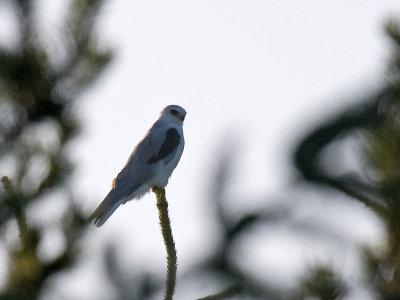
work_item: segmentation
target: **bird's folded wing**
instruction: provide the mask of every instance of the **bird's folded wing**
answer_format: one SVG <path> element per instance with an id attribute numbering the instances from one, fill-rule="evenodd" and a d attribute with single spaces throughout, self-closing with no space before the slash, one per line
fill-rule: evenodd
<path id="1" fill-rule="evenodd" d="M 167 164 L 173 157 L 172 153 L 176 152 L 176 148 L 177 149 L 180 142 L 180 138 L 181 138 L 176 128 L 169 128 L 166 132 L 163 142 L 157 154 L 153 156 L 148 160 L 148 164 L 152 164 L 164 159 L 164 164 Z M 170 155 L 169 159 L 167 157 Z"/>
<path id="2" fill-rule="evenodd" d="M 149 131 L 142 141 L 141 141 L 133 151 L 125 166 L 118 175 L 114 183 L 114 187 L 119 197 L 126 197 L 131 194 L 155 175 L 159 167 L 155 163 L 164 159 L 166 164 L 171 160 L 179 144 L 180 138 L 178 131 L 174 128 L 169 128 L 165 126 L 155 126 L 159 124 L 155 124 Z"/>

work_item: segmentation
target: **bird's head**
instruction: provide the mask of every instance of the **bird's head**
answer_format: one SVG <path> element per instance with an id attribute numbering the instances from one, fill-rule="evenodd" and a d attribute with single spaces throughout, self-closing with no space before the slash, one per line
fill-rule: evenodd
<path id="1" fill-rule="evenodd" d="M 162 118 L 169 121 L 181 123 L 184 121 L 186 115 L 186 111 L 181 107 L 177 105 L 169 105 L 162 110 L 161 114 L 161 118 Z"/>

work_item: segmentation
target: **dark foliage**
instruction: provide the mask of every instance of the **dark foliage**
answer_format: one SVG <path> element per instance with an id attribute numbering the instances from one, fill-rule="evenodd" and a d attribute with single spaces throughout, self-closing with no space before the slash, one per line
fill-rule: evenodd
<path id="1" fill-rule="evenodd" d="M 353 199 L 363 203 L 380 217 L 385 224 L 388 238 L 384 255 L 376 256 L 370 251 L 366 251 L 365 256 L 366 263 L 369 269 L 367 286 L 372 287 L 378 299 L 400 299 L 400 155 L 400 65 L 400 23 L 391 20 L 386 27 L 386 31 L 393 42 L 393 48 L 388 70 L 385 86 L 378 91 L 365 96 L 358 100 L 356 104 L 312 131 L 300 144 L 296 150 L 294 156 L 295 164 L 305 179 L 319 185 L 324 185 L 347 194 Z M 336 158 L 323 155 L 324 150 L 334 143 L 354 134 L 359 134 L 362 150 L 356 154 L 363 158 L 364 164 L 360 167 L 358 172 L 350 172 L 341 176 L 334 176 L 336 169 L 326 169 L 325 162 Z M 339 161 L 335 161 L 330 166 L 342 167 Z"/>
<path id="2" fill-rule="evenodd" d="M 76 207 L 65 182 L 72 170 L 72 166 L 66 156 L 65 147 L 69 140 L 76 134 L 79 127 L 71 110 L 71 106 L 81 92 L 90 86 L 110 60 L 111 56 L 110 51 L 99 48 L 93 34 L 93 27 L 102 1 L 72 1 L 62 26 L 63 31 L 58 32 L 60 47 L 65 51 L 65 55 L 45 47 L 36 23 L 35 6 L 38 1 L 6 1 L 9 13 L 15 17 L 18 27 L 18 43 L 10 49 L 0 44 L 0 162 L 7 167 L 1 169 L 4 188 L 0 195 L 0 226 L 7 227 L 15 220 L 18 226 L 20 240 L 18 244 L 9 247 L 8 281 L 5 289 L 1 292 L 0 299 L 37 299 L 41 294 L 48 279 L 77 263 L 78 254 L 77 247 L 79 239 L 86 228 L 86 218 Z M 57 191 L 64 196 L 53 196 L 53 201 L 62 202 L 65 196 L 68 203 L 61 220 L 52 226 L 58 227 L 65 240 L 64 249 L 55 257 L 44 260 L 37 252 L 46 230 L 39 224 L 30 224 L 27 219 L 30 209 L 50 195 L 54 195 Z"/>

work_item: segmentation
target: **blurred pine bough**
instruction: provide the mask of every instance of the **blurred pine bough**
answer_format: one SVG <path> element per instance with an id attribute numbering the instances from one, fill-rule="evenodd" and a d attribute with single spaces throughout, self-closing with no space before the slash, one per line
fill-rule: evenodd
<path id="1" fill-rule="evenodd" d="M 400 22 L 393 19 L 386 24 L 386 32 L 392 43 L 392 50 L 382 88 L 374 93 L 362 96 L 354 101 L 356 104 L 322 124 L 301 141 L 294 154 L 294 163 L 305 179 L 321 186 L 327 186 L 348 195 L 353 199 L 361 202 L 381 219 L 385 226 L 386 240 L 383 253 L 378 254 L 366 248 L 363 254 L 366 272 L 365 276 L 365 287 L 369 288 L 377 299 L 391 300 L 400 299 Z M 358 169 L 345 172 L 341 158 L 333 155 L 324 155 L 324 151 L 335 143 L 340 143 L 350 136 L 357 136 L 359 148 L 357 154 L 362 163 Z M 340 297 L 328 297 L 321 299 L 340 299 Z"/>
<path id="2" fill-rule="evenodd" d="M 79 238 L 86 228 L 86 219 L 75 205 L 66 182 L 72 171 L 72 167 L 65 152 L 66 145 L 77 132 L 79 127 L 71 109 L 72 104 L 78 99 L 79 95 L 95 81 L 111 59 L 111 51 L 98 45 L 93 32 L 96 20 L 103 1 L 99 0 L 82 1 L 78 0 L 71 1 L 60 28 L 51 39 L 44 39 L 38 27 L 38 21 L 42 7 L 38 7 L 40 1 L 26 0 L 2 1 L 0 6 L 15 20 L 15 43 L 0 45 L 0 170 L 4 187 L 0 193 L 0 212 L 1 242 L 6 248 L 8 255 L 7 281 L 1 293 L 0 299 L 37 299 L 43 292 L 46 282 L 55 275 L 77 264 Z M 51 224 L 34 225 L 27 223 L 26 217 L 35 206 L 47 197 L 65 207 L 58 220 Z M 55 257 L 41 257 L 39 248 L 49 227 L 60 232 L 64 241 L 64 246 Z M 15 220 L 18 225 L 20 241 L 12 243 L 4 238 Z"/>
<path id="3" fill-rule="evenodd" d="M 1 284 L 0 299 L 44 299 L 51 288 L 48 284 L 55 276 L 79 264 L 80 244 L 87 227 L 86 218 L 75 205 L 66 182 L 70 175 L 73 167 L 65 153 L 65 146 L 78 132 L 79 126 L 70 107 L 79 98 L 79 94 L 93 83 L 112 58 L 111 51 L 99 46 L 94 35 L 94 28 L 103 0 L 72 0 L 54 47 L 48 47 L 37 30 L 35 8 L 37 1 L 29 0 L 5 1 L 1 3 L 7 6 L 16 21 L 18 36 L 15 45 L 0 47 L 0 174 L 4 185 L 0 192 L 0 243 L 8 252 L 7 281 Z M 392 42 L 392 53 L 383 87 L 375 93 L 360 97 L 353 106 L 320 125 L 301 141 L 294 152 L 294 163 L 304 179 L 320 186 L 325 186 L 339 192 L 349 194 L 351 198 L 361 202 L 381 218 L 386 227 L 387 240 L 384 254 L 380 255 L 365 249 L 365 285 L 380 299 L 391 300 L 400 299 L 400 90 L 400 24 L 394 21 L 388 23 L 386 31 Z M 224 155 L 214 179 L 210 205 L 214 205 L 221 233 L 219 247 L 207 260 L 199 263 L 192 272 L 198 280 L 209 277 L 218 278 L 226 297 L 257 299 L 341 299 L 346 297 L 352 285 L 328 267 L 318 266 L 310 270 L 294 291 L 281 290 L 240 269 L 230 255 L 234 242 L 247 235 L 259 224 L 272 224 L 278 219 L 290 218 L 290 208 L 271 207 L 267 210 L 231 216 L 228 212 L 224 191 L 230 171 L 229 155 Z M 117 247 L 111 246 L 104 251 L 106 271 L 110 282 L 115 288 L 116 299 L 153 299 L 163 288 L 163 279 L 152 276 L 146 269 L 134 274 L 125 272 L 115 253 Z M 362 168 L 342 173 L 340 161 L 325 152 L 332 145 L 354 134 L 359 137 L 360 151 L 357 155 L 364 161 Z M 65 208 L 55 224 L 31 224 L 26 217 L 36 205 L 50 197 L 52 201 L 66 202 Z M 62 249 L 53 257 L 43 257 L 38 249 L 51 225 L 61 233 L 65 241 Z M 19 234 L 18 241 L 9 241 L 10 232 Z"/>

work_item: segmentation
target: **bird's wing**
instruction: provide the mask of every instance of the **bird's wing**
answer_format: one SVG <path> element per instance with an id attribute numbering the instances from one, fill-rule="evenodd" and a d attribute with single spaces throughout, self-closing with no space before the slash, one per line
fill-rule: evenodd
<path id="1" fill-rule="evenodd" d="M 137 189 L 144 184 L 155 175 L 159 167 L 156 162 L 163 160 L 166 165 L 173 158 L 180 141 L 180 136 L 177 129 L 156 123 L 149 131 L 142 141 L 138 144 L 132 153 L 125 166 L 118 175 L 114 183 L 114 187 L 118 195 L 117 197 L 127 197 L 133 193 Z"/>
<path id="2" fill-rule="evenodd" d="M 163 164 L 167 164 L 171 159 L 172 161 L 173 155 L 170 155 L 177 151 L 177 149 L 181 138 L 176 128 L 169 128 L 166 133 L 164 140 L 157 154 L 153 156 L 148 160 L 148 164 L 153 164 L 163 159 L 166 159 Z"/>

